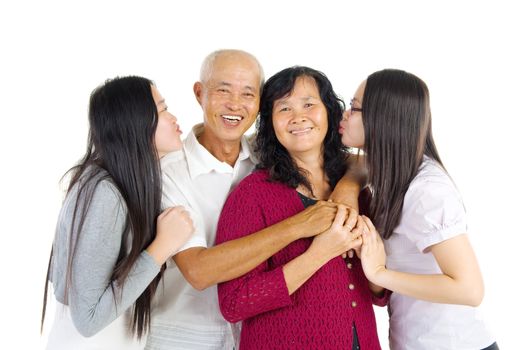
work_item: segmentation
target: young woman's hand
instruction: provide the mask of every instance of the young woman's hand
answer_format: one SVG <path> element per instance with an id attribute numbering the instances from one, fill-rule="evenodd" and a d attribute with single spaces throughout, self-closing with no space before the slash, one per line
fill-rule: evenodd
<path id="1" fill-rule="evenodd" d="M 362 230 L 362 244 L 359 252 L 359 256 L 361 260 L 363 270 L 368 280 L 376 284 L 377 284 L 377 276 L 385 271 L 386 259 L 386 255 L 382 239 L 370 219 L 365 216 L 361 216 L 361 220 L 363 221 Z"/>
<path id="2" fill-rule="evenodd" d="M 157 218 L 157 231 L 155 239 L 147 249 L 147 252 L 161 265 L 181 248 L 191 236 L 194 231 L 194 226 L 189 214 L 183 206 L 176 206 L 165 209 Z"/>
<path id="3" fill-rule="evenodd" d="M 356 225 L 351 232 L 355 238 L 356 237 L 356 241 L 357 241 L 353 249 L 349 250 L 347 253 L 343 253 L 342 257 L 345 258 L 348 256 L 349 258 L 353 258 L 354 254 L 361 260 L 362 235 L 363 233 L 365 229 L 364 229 L 366 225 L 365 220 L 359 215 L 356 213 L 357 218 Z"/>

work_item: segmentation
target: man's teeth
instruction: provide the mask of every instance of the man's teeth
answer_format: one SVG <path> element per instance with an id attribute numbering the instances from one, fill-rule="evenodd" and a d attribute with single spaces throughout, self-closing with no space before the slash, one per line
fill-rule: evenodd
<path id="1" fill-rule="evenodd" d="M 228 120 L 231 121 L 241 121 L 242 119 L 242 117 L 238 116 L 224 115 L 223 118 Z"/>

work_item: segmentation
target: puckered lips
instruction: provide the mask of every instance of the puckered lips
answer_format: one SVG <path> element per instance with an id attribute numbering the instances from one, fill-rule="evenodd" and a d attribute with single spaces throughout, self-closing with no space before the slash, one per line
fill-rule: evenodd
<path id="1" fill-rule="evenodd" d="M 338 133 L 342 135 L 344 133 L 345 129 L 344 121 L 341 121 L 339 124 L 339 126 Z"/>
<path id="2" fill-rule="evenodd" d="M 176 123 L 175 126 L 176 132 L 182 134 L 181 128 L 180 128 L 179 124 Z"/>

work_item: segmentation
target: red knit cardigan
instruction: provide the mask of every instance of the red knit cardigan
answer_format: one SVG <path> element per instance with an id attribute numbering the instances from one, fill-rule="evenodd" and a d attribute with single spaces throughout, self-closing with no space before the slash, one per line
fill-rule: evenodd
<path id="1" fill-rule="evenodd" d="M 219 284 L 218 291 L 221 312 L 228 322 L 243 320 L 240 349 L 351 349 L 353 340 L 352 326 L 356 327 L 361 348 L 371 350 L 380 349 L 372 303 L 386 305 L 387 297 L 380 299 L 373 298 L 359 260 L 355 257 L 346 260 L 339 256 L 328 262 L 294 293 L 289 297 L 282 268 L 286 263 L 305 252 L 313 241 L 309 238 L 295 241 L 245 275 L 231 281 Z M 297 192 L 281 183 L 268 181 L 268 172 L 260 170 L 246 177 L 230 195 L 225 204 L 219 220 L 216 240 L 217 244 L 253 233 L 296 214 L 304 209 Z"/>

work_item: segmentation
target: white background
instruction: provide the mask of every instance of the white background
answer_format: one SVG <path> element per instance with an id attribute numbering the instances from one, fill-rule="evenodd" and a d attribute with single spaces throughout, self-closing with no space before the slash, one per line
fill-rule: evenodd
<path id="1" fill-rule="evenodd" d="M 486 296 L 481 308 L 502 349 L 526 348 L 526 292 L 528 285 L 524 259 L 527 254 L 526 199 L 528 195 L 525 166 L 527 102 L 526 12 L 519 2 L 415 1 L 370 2 L 322 0 L 318 1 L 145 1 L 4 1 L 0 6 L 0 101 L 1 223 L 2 227 L 0 336 L 1 348 L 43 348 L 46 339 L 39 335 L 41 298 L 48 256 L 62 195 L 58 182 L 61 176 L 84 152 L 87 130 L 87 104 L 90 91 L 106 79 L 118 75 L 137 74 L 153 79 L 186 133 L 202 116 L 192 93 L 192 85 L 197 78 L 202 59 L 210 51 L 221 48 L 240 48 L 255 54 L 260 60 L 268 77 L 283 68 L 296 64 L 311 66 L 326 73 L 341 96 L 348 102 L 360 81 L 373 71 L 389 67 L 407 70 L 421 77 L 430 87 L 435 139 L 443 160 L 464 197 L 470 221 L 470 235 L 486 281 Z M 384 310 L 378 310 L 378 324 L 381 340 L 386 347 L 387 322 Z"/>

